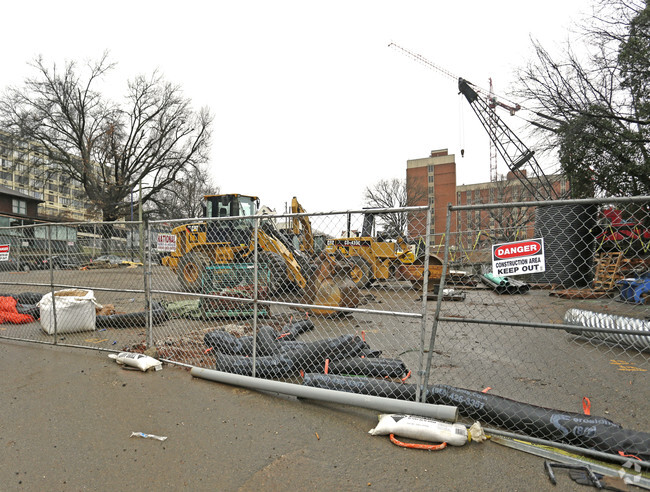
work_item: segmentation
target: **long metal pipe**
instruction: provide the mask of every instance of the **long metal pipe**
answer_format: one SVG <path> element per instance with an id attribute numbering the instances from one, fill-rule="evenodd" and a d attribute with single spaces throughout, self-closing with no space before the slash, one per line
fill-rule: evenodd
<path id="1" fill-rule="evenodd" d="M 326 389 L 303 386 L 296 384 L 274 381 L 227 373 L 205 368 L 194 367 L 190 370 L 192 376 L 212 381 L 244 387 L 256 390 L 274 392 L 302 398 L 360 407 L 387 413 L 400 413 L 423 416 L 453 422 L 458 421 L 458 408 L 454 406 L 429 404 L 417 402 L 398 400 L 376 396 L 356 394 Z"/>

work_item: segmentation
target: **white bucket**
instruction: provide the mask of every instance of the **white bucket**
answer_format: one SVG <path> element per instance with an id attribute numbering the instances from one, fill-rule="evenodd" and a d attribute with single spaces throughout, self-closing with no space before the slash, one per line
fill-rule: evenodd
<path id="1" fill-rule="evenodd" d="M 57 334 L 90 331 L 94 331 L 96 323 L 96 310 L 95 312 L 96 301 L 92 290 L 70 289 L 54 292 L 57 329 Z M 54 334 L 54 307 L 52 301 L 52 293 L 47 293 L 37 305 L 40 309 L 40 322 L 43 330 L 50 335 Z"/>

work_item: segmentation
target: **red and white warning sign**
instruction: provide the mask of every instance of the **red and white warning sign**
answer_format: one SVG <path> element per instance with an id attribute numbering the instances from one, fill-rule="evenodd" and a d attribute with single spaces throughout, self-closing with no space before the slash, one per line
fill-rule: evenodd
<path id="1" fill-rule="evenodd" d="M 172 252 L 176 250 L 176 236 L 173 234 L 165 234 L 159 233 L 157 236 L 157 250 L 160 252 Z"/>
<path id="2" fill-rule="evenodd" d="M 497 276 L 507 276 L 520 275 L 532 273 L 540 273 L 545 271 L 545 266 L 544 245 L 543 238 L 526 240 L 495 245 L 492 246 L 492 273 Z"/>
<path id="3" fill-rule="evenodd" d="M 10 249 L 10 245 L 0 245 L 0 261 L 8 261 L 9 257 Z"/>

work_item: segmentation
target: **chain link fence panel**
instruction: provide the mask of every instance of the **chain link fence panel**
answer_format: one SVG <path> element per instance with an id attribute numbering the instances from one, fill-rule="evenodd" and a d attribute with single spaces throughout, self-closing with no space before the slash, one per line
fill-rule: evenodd
<path id="1" fill-rule="evenodd" d="M 4 249 L 0 264 L 0 281 L 4 301 L 3 312 L 4 321 L 0 328 L 2 337 L 56 344 L 80 346 L 108 350 L 129 350 L 144 343 L 149 312 L 145 290 L 145 274 L 144 261 L 147 255 L 144 223 L 64 223 L 5 228 L 0 229 L 0 243 Z"/>
<path id="2" fill-rule="evenodd" d="M 535 207 L 528 204 L 450 206 L 447 243 L 446 288 L 455 287 L 457 277 L 474 278 L 474 283 L 458 287 L 463 293 L 461 302 L 442 302 L 438 305 L 427 359 L 428 397 L 431 402 L 459 402 L 461 414 L 498 428 L 608 453 L 637 453 L 647 464 L 650 441 L 648 430 L 648 372 L 650 368 L 650 220 L 649 198 L 586 200 L 545 203 Z M 526 219 L 515 224 L 507 215 L 518 213 L 522 206 L 527 206 Z"/>
<path id="3" fill-rule="evenodd" d="M 421 365 L 426 298 L 422 297 L 428 260 L 426 249 L 428 211 L 426 207 L 406 209 L 206 219 L 196 223 L 174 222 L 156 236 L 157 250 L 168 249 L 161 263 L 152 267 L 151 284 L 152 302 L 164 305 L 170 320 L 153 329 L 153 341 L 162 357 L 185 364 L 240 374 L 294 381 L 302 375 L 313 373 L 365 375 L 399 381 L 414 377 Z M 436 258 L 429 269 L 432 273 L 431 286 L 441 277 L 442 261 Z M 150 223 L 160 231 L 164 223 Z"/>

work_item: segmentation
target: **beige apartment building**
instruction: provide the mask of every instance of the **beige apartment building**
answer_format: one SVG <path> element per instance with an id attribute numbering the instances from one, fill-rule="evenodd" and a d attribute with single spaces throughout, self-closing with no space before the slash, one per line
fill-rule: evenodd
<path id="1" fill-rule="evenodd" d="M 25 142 L 13 143 L 6 135 L 0 133 L 0 184 L 15 191 L 42 201 L 38 206 L 37 215 L 40 220 L 47 221 L 78 221 L 99 220 L 99 215 L 93 211 L 85 197 L 85 193 L 80 183 L 75 181 L 59 172 L 55 164 L 48 164 L 45 159 L 38 151 L 38 146 Z M 0 226 L 9 224 L 3 224 L 3 218 L 0 217 Z"/>

